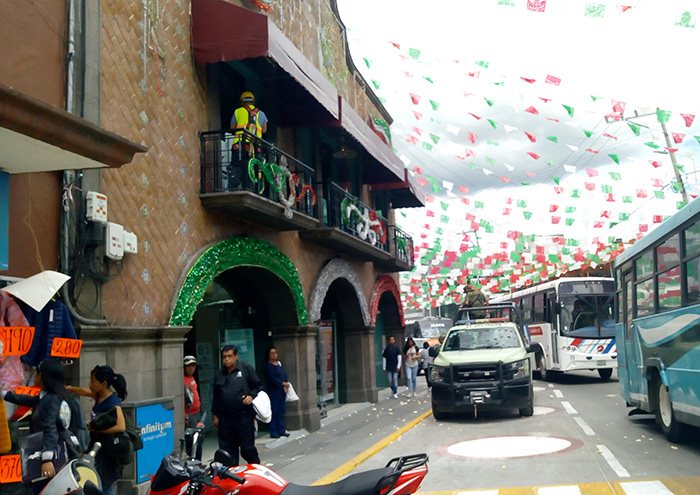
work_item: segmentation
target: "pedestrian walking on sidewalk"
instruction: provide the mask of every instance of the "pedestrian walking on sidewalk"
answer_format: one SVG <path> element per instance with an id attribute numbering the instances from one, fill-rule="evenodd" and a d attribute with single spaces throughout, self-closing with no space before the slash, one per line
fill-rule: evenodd
<path id="1" fill-rule="evenodd" d="M 403 354 L 405 359 L 406 380 L 408 388 L 407 398 L 416 397 L 416 381 L 420 356 L 420 352 L 412 337 L 409 336 L 403 350 Z"/>
<path id="2" fill-rule="evenodd" d="M 276 348 L 269 347 L 266 354 L 265 372 L 268 394 L 270 398 L 272 414 L 272 418 L 269 424 L 269 433 L 271 438 L 278 438 L 281 436 L 289 437 L 290 435 L 286 430 L 284 419 L 286 408 L 287 391 L 289 387 L 288 377 L 281 363 L 278 359 L 278 352 Z"/>
<path id="3" fill-rule="evenodd" d="M 222 348 L 222 368 L 216 372 L 214 379 L 212 401 L 213 426 L 217 431 L 219 447 L 232 456 L 234 466 L 239 464 L 239 449 L 242 457 L 249 463 L 261 463 L 255 444 L 255 412 L 252 404 L 253 399 L 264 388 L 252 365 L 238 360 L 238 349 L 233 345 L 227 345 Z"/>
<path id="4" fill-rule="evenodd" d="M 395 338 L 391 335 L 388 340 L 388 345 L 384 350 L 382 356 L 382 364 L 384 373 L 386 373 L 392 393 L 394 398 L 398 398 L 398 377 L 401 367 L 401 362 L 402 358 L 401 351 L 395 344 Z"/>
<path id="5" fill-rule="evenodd" d="M 423 349 L 420 350 L 421 361 L 428 388 L 430 388 L 429 373 L 429 367 L 434 363 L 434 358 L 430 356 L 430 344 L 426 341 L 423 345 Z"/>

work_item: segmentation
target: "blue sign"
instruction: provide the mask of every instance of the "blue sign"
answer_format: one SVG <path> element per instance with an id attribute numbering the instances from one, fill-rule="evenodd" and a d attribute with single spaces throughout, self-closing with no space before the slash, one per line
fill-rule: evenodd
<path id="1" fill-rule="evenodd" d="M 141 438 L 143 442 L 143 449 L 136 451 L 136 471 L 137 483 L 148 481 L 156 472 L 163 458 L 174 450 L 174 411 L 167 409 L 161 404 L 153 404 L 136 408 L 136 424 L 141 426 Z"/>
<path id="2" fill-rule="evenodd" d="M 0 171 L 0 270 L 7 270 L 9 267 L 9 255 L 8 251 L 9 245 L 9 174 L 5 172 Z"/>

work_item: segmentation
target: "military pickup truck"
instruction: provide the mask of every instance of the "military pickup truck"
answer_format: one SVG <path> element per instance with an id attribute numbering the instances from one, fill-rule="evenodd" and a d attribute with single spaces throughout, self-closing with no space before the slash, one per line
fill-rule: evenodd
<path id="1" fill-rule="evenodd" d="M 431 397 L 433 414 L 436 419 L 442 419 L 449 413 L 472 413 L 476 415 L 478 409 L 490 409 L 517 408 L 521 416 L 531 416 L 534 412 L 531 355 L 533 351 L 517 307 L 511 303 L 478 307 L 480 318 L 472 318 L 475 309 L 460 308 L 430 371 Z"/>

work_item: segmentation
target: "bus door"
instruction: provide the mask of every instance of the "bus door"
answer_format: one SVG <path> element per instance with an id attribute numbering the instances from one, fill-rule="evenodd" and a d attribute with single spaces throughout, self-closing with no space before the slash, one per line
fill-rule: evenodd
<path id="1" fill-rule="evenodd" d="M 552 291 L 546 292 L 546 303 L 545 307 L 546 309 L 545 320 L 551 322 L 551 351 L 552 363 L 559 363 L 559 351 L 558 338 L 559 334 L 558 327 L 558 303 L 556 297 L 556 293 Z"/>
<path id="2" fill-rule="evenodd" d="M 637 351 L 638 348 L 637 335 L 634 328 L 633 315 L 634 317 L 633 308 L 635 295 L 633 281 L 633 273 L 631 270 L 623 273 L 622 278 L 623 287 L 622 296 L 622 319 L 624 342 L 617 342 L 618 347 L 624 345 L 624 353 L 618 353 L 618 373 L 627 375 L 626 380 L 624 376 L 618 376 L 623 387 L 629 386 L 629 390 L 626 391 L 625 398 L 629 398 L 630 394 L 640 393 L 639 375 L 640 361 L 641 357 Z"/>

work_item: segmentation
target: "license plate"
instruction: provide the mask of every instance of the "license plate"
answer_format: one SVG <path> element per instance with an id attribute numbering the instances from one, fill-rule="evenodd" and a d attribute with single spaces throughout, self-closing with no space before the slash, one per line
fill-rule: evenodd
<path id="1" fill-rule="evenodd" d="M 606 366 L 606 361 L 598 361 L 596 362 L 597 366 L 602 367 Z"/>

